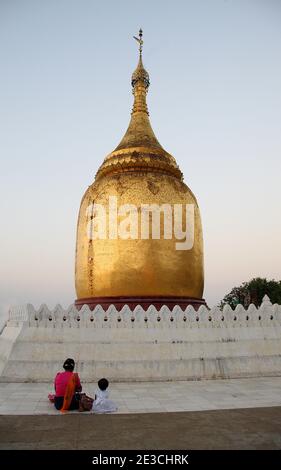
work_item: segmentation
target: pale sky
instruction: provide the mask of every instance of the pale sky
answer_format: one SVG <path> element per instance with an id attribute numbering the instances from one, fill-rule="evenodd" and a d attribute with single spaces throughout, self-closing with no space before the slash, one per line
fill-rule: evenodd
<path id="1" fill-rule="evenodd" d="M 280 213 L 281 191 L 281 2 L 277 0 L 193 0 L 154 1 L 38 0 L 0 0 L 0 156 L 1 160 L 0 305 L 3 312 L 9 304 L 32 302 L 36 307 L 45 302 L 51 309 L 59 302 L 65 307 L 74 302 L 74 259 L 77 216 L 81 199 L 106 155 L 116 147 L 126 130 L 132 105 L 130 80 L 137 63 L 137 47 L 132 37 L 142 26 L 144 34 L 143 60 L 151 81 L 148 98 L 151 121 L 156 135 L 163 147 L 175 157 L 184 175 L 186 183 L 196 195 L 201 210 L 205 253 L 205 297 L 209 306 L 215 305 L 235 286 L 256 276 L 281 279 L 281 220 Z"/>

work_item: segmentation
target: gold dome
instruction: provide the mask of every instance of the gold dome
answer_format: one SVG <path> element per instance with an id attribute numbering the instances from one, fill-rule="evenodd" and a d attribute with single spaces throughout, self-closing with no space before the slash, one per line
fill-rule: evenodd
<path id="1" fill-rule="evenodd" d="M 142 63 L 142 32 L 138 40 L 140 44 L 140 55 L 138 65 L 132 76 L 132 82 L 134 101 L 130 122 L 127 130 L 119 145 L 105 159 L 98 171 L 94 182 L 87 190 L 82 200 L 78 220 L 76 254 L 76 290 L 79 304 L 88 303 L 90 298 L 95 304 L 95 299 L 114 298 L 168 298 L 177 297 L 202 299 L 204 279 L 203 266 L 203 244 L 200 214 L 196 198 L 183 181 L 183 177 L 174 157 L 164 150 L 155 136 L 150 123 L 146 100 L 149 83 L 149 76 Z M 109 199 L 115 197 L 119 205 L 128 205 L 136 207 L 138 216 L 143 205 L 183 205 L 194 205 L 194 242 L 192 248 L 187 250 L 175 250 L 177 240 L 174 233 L 168 240 L 164 236 L 164 223 L 161 219 L 160 237 L 142 239 L 138 228 L 138 237 L 123 239 L 107 234 L 113 228 L 108 207 Z M 106 215 L 110 227 L 106 227 L 106 236 L 90 240 L 87 231 L 93 217 L 88 208 L 95 204 L 105 207 Z M 122 221 L 122 217 L 119 213 L 116 220 Z"/>

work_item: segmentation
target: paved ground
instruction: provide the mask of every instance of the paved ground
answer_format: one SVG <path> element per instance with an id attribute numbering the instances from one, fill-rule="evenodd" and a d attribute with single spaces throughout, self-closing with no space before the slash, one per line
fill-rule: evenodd
<path id="1" fill-rule="evenodd" d="M 110 385 L 110 397 L 118 404 L 118 414 L 137 413 L 192 411 L 227 409 L 281 406 L 281 377 L 236 379 L 226 380 L 213 380 L 178 382 L 130 383 L 114 383 Z M 27 415 L 46 414 L 59 415 L 52 404 L 47 401 L 47 394 L 52 391 L 52 385 L 44 383 L 13 383 L 5 384 L 0 382 L 0 415 L 5 414 Z M 85 384 L 84 389 L 89 395 L 93 396 L 96 384 Z"/>
<path id="2" fill-rule="evenodd" d="M 207 411 L 193 412 L 104 415 L 93 415 L 71 414 L 64 416 L 0 416 L 0 449 L 7 449 L 116 449 L 180 449 L 184 450 L 199 449 L 281 449 L 281 406 L 270 408 L 254 408 L 230 410 Z"/>
<path id="3" fill-rule="evenodd" d="M 281 377 L 240 379 L 210 381 L 184 382 L 112 384 L 110 396 L 118 404 L 118 412 L 110 415 L 97 415 L 73 412 L 61 416 L 47 400 L 47 393 L 53 390 L 51 384 L 0 384 L 0 449 L 164 449 L 281 449 Z M 95 384 L 86 384 L 84 388 L 89 395 L 94 393 Z"/>

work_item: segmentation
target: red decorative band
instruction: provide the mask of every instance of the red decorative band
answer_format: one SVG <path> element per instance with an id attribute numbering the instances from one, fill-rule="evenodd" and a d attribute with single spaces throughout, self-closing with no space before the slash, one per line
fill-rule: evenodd
<path id="1" fill-rule="evenodd" d="M 130 309 L 134 309 L 135 307 L 139 305 L 146 311 L 151 304 L 159 311 L 162 306 L 166 306 L 170 309 L 173 309 L 174 306 L 178 305 L 184 310 L 188 305 L 192 305 L 196 311 L 202 305 L 207 306 L 205 300 L 196 298 L 186 297 L 146 296 L 148 297 L 95 297 L 78 299 L 74 302 L 76 307 L 79 311 L 85 303 L 92 311 L 97 305 L 101 305 L 104 310 L 108 309 L 109 305 L 114 305 L 117 310 L 120 311 L 124 305 L 128 305 Z"/>

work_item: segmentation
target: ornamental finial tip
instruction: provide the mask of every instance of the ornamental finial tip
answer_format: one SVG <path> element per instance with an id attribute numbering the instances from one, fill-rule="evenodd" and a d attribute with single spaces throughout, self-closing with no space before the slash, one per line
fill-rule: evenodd
<path id="1" fill-rule="evenodd" d="M 142 41 L 143 32 L 141 28 L 139 30 L 139 37 L 133 36 L 135 40 L 139 43 L 139 50 L 140 56 L 142 55 L 143 39 Z"/>

